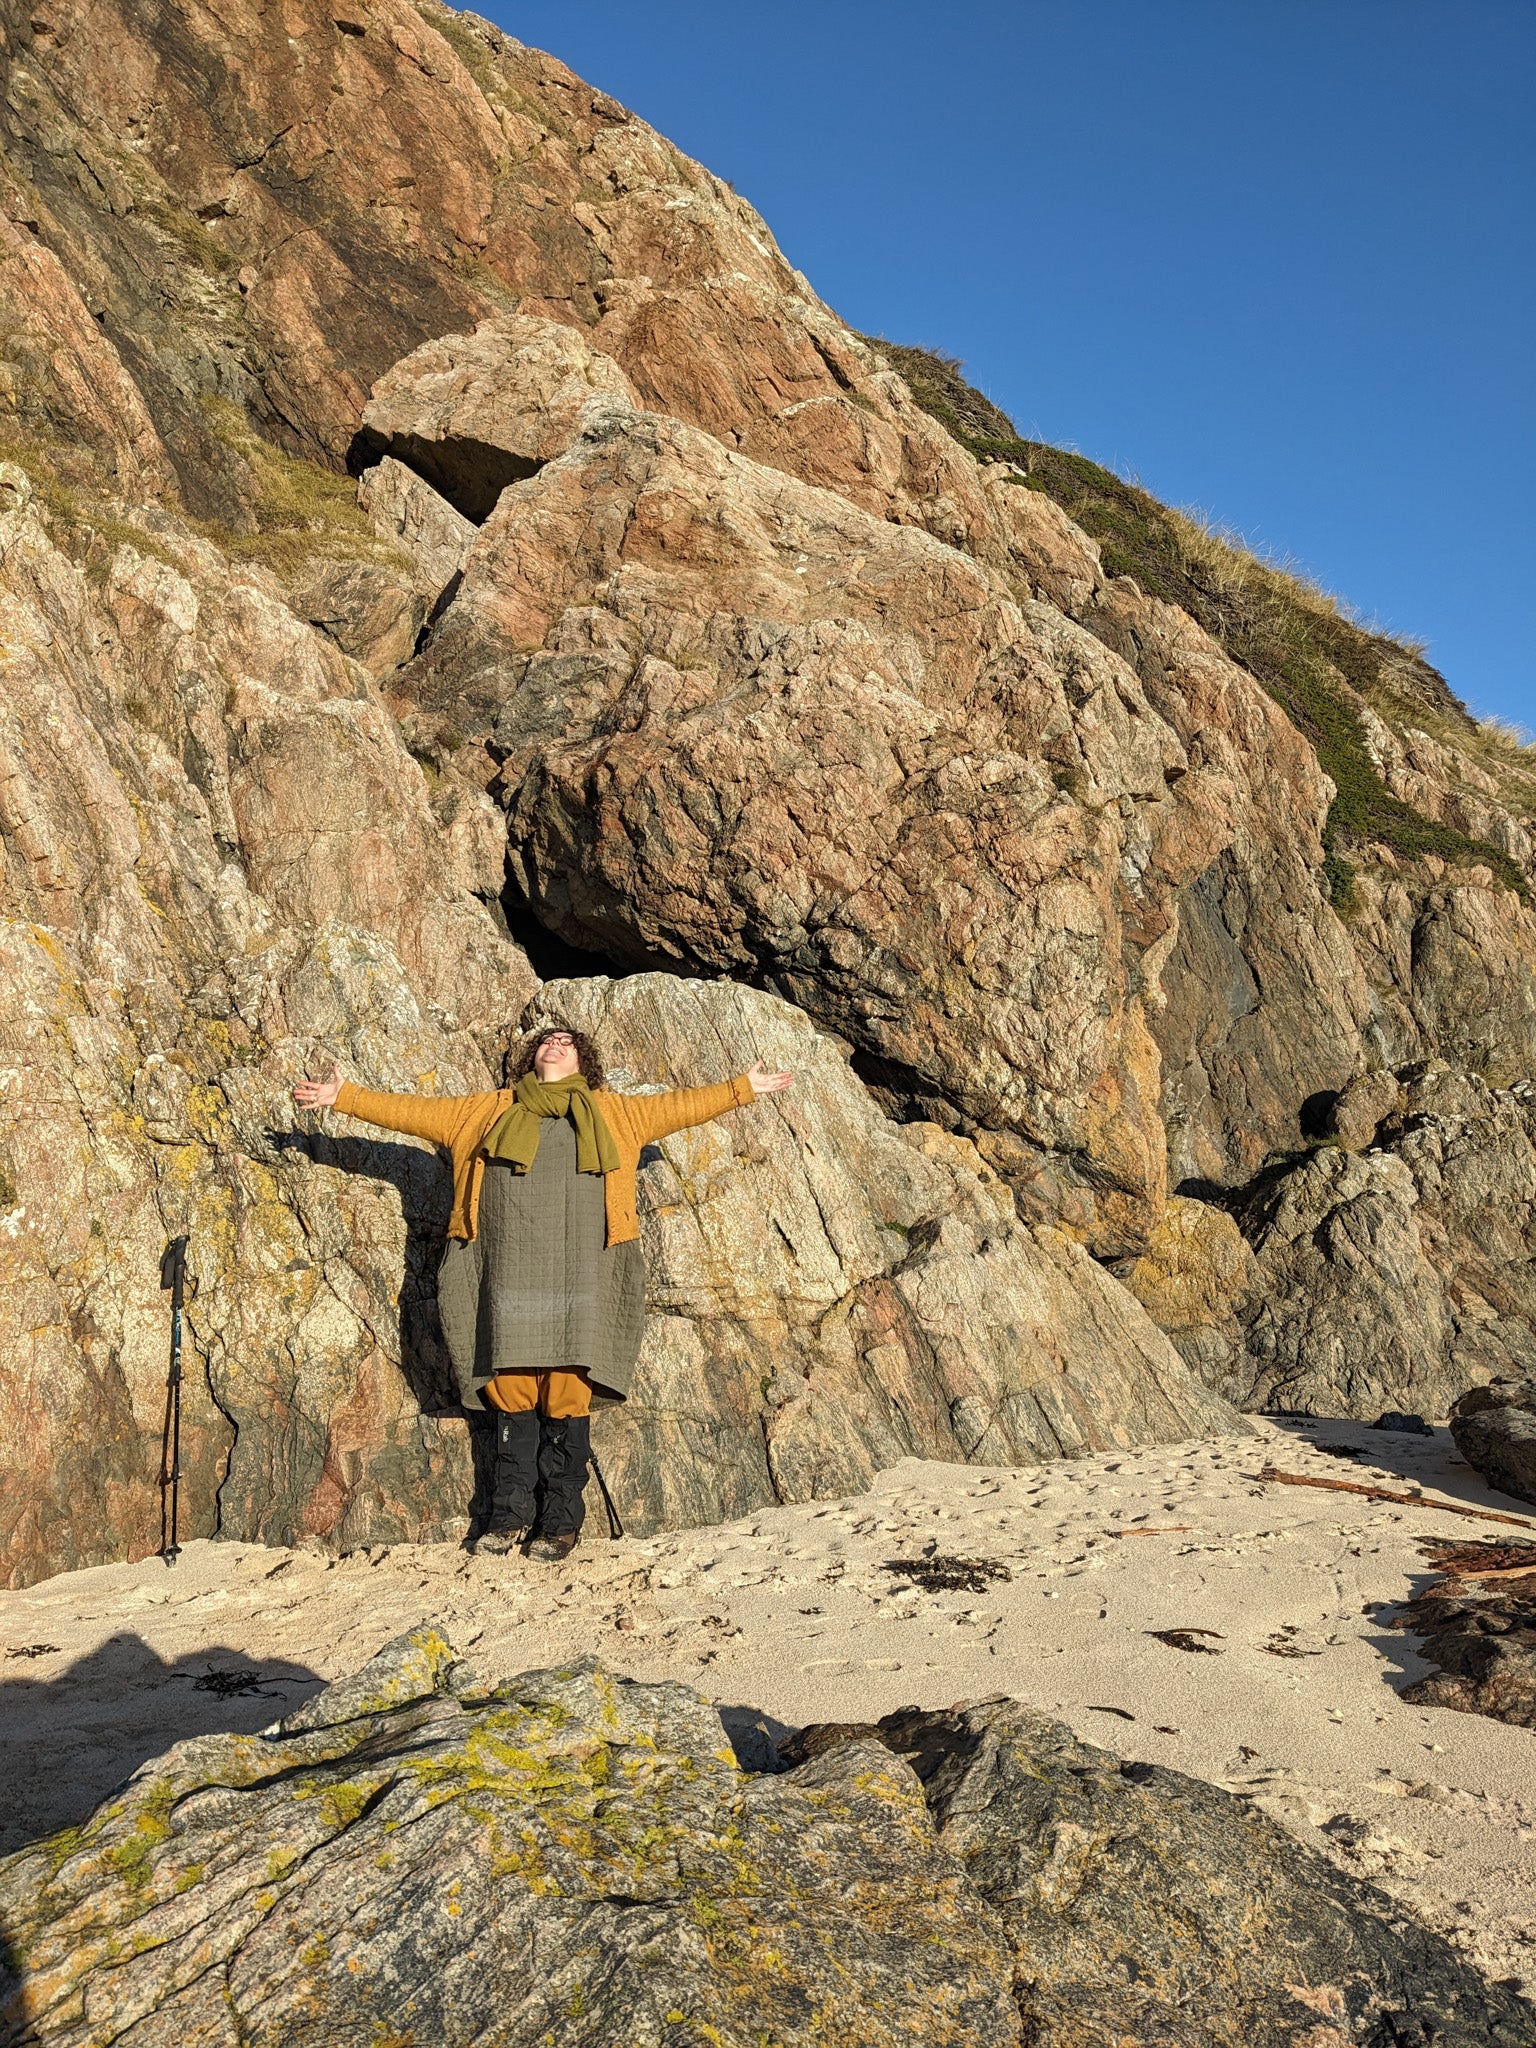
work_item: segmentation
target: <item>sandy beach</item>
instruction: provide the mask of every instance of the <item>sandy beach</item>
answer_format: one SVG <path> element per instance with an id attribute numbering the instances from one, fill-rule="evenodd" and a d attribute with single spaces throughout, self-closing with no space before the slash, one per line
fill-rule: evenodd
<path id="1" fill-rule="evenodd" d="M 1184 1770 L 1251 1798 L 1309 1844 L 1403 1900 L 1494 1975 L 1536 1984 L 1536 1736 L 1473 1714 L 1407 1706 L 1398 1691 L 1430 1668 L 1389 1618 L 1432 1575 L 1421 1538 L 1517 1537 L 1519 1530 L 1437 1512 L 1435 1497 L 1520 1515 L 1527 1505 L 1490 1491 L 1456 1457 L 1447 1432 L 1399 1437 L 1352 1423 L 1262 1419 L 1250 1434 L 1015 1471 L 903 1461 L 862 1497 L 773 1509 L 725 1526 L 611 1542 L 596 1522 L 567 1566 L 473 1557 L 453 1546 L 399 1546 L 334 1557 L 241 1544 L 194 1543 L 171 1570 L 157 1560 L 76 1572 L 0 1597 L 0 1735 L 9 1797 L 1 1848 L 77 1820 L 145 1757 L 204 1729 L 262 1727 L 420 1619 L 433 1618 L 487 1678 L 590 1652 L 624 1674 L 686 1681 L 717 1703 L 743 1754 L 810 1720 L 868 1720 L 905 1703 L 931 1707 L 1007 1693 L 1060 1717 L 1087 1741 Z M 1258 1481 L 1263 1466 L 1426 1493 L 1423 1506 Z M 950 1590 L 925 1588 L 946 1559 L 977 1565 Z"/>

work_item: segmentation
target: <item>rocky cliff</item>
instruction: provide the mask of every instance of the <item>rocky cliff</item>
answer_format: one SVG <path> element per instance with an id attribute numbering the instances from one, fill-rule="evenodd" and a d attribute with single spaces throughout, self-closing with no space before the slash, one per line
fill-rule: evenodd
<path id="1" fill-rule="evenodd" d="M 372 1084 L 438 1092 L 488 1085 L 525 1022 L 559 1012 L 595 1026 L 630 1085 L 709 1078 L 760 1051 L 801 1068 L 800 1095 L 669 1143 L 644 1175 L 656 1315 L 633 1407 L 607 1422 L 628 1518 L 641 1528 L 849 1486 L 902 1452 L 1008 1462 L 1231 1424 L 1225 1399 L 1323 1410 L 1426 1409 L 1533 1358 L 1531 1064 L 1536 1032 L 1535 771 L 1522 750 L 1474 723 L 1423 660 L 1083 461 L 1025 442 L 942 361 L 849 332 L 733 191 L 555 61 L 435 2 L 208 10 L 148 0 L 3 5 L 0 206 L 0 931 L 3 1541 L 12 1581 L 157 1544 L 166 1317 L 155 1279 L 165 1236 L 192 1234 L 184 1529 L 344 1543 L 462 1527 L 474 1446 L 451 1399 L 430 1297 L 447 1187 L 430 1154 L 353 1129 L 296 1129 L 287 1089 L 332 1056 Z"/>

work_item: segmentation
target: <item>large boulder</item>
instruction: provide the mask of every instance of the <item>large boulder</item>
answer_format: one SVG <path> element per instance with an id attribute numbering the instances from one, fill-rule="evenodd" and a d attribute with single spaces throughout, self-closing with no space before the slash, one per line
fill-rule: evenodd
<path id="1" fill-rule="evenodd" d="M 388 454 L 364 471 L 358 482 L 358 502 L 379 537 L 400 552 L 411 585 L 425 602 L 425 609 L 436 607 L 450 586 L 454 586 L 476 527 L 415 471 Z"/>
<path id="2" fill-rule="evenodd" d="M 1404 1069 L 1390 1084 L 1397 1107 L 1373 1123 L 1370 1150 L 1345 1150 L 1342 1138 L 1262 1177 L 1237 1207 L 1257 1264 L 1243 1307 L 1246 1358 L 1225 1386 L 1243 1405 L 1372 1418 L 1387 1407 L 1443 1417 L 1457 1397 L 1495 1376 L 1524 1376 L 1536 1365 L 1536 1110 L 1529 1082 L 1494 1090 L 1480 1077 L 1436 1063 Z M 1353 1136 L 1388 1099 L 1387 1084 L 1373 1077 L 1346 1090 L 1341 1104 L 1366 1103 Z"/>
<path id="3" fill-rule="evenodd" d="M 378 2039 L 606 2048 L 617 2042 L 808 2043 L 1017 2043 L 1008 1953 L 966 1882 L 940 1849 L 913 1774 L 879 1745 L 788 1777 L 742 1775 L 717 1714 L 686 1687 L 632 1684 L 586 1661 L 480 1690 L 441 1637 L 424 1628 L 263 1736 L 208 1736 L 180 1744 L 142 1770 L 77 1832 L 0 1863 L 0 1904 L 9 1948 L 9 2039 L 77 2048 L 103 2035 L 166 2048 L 299 2048 Z"/>
<path id="4" fill-rule="evenodd" d="M 718 1713 L 684 1686 L 628 1682 L 587 1659 L 484 1688 L 426 1625 L 262 1735 L 205 1735 L 153 1759 L 80 1827 L 0 1861 L 4 2040 L 74 2048 L 108 2037 L 141 2048 L 294 2048 L 385 2039 L 585 2048 L 674 2041 L 726 2048 L 997 2044 L 1265 2048 L 1395 2048 L 1416 2037 L 1449 2048 L 1526 2048 L 1536 2013 L 1370 1889 L 1348 1879 L 1241 1801 L 1176 1773 L 1114 1759 L 1012 1701 L 942 1715 L 901 1715 L 780 1775 L 741 1771 Z"/>
<path id="5" fill-rule="evenodd" d="M 489 321 L 467 335 L 451 335 L 429 342 L 394 366 L 374 387 L 363 415 L 363 441 L 368 450 L 402 461 L 422 477 L 468 521 L 478 526 L 488 517 L 507 484 L 532 475 L 572 442 L 588 403 L 606 397 L 634 403 L 637 394 L 615 360 L 593 348 L 580 330 L 559 321 L 522 316 Z"/>
<path id="6" fill-rule="evenodd" d="M 1113 1268 L 1203 1383 L 1239 1401 L 1250 1389 L 1241 1310 L 1253 1304 L 1260 1278 L 1255 1256 L 1230 1212 L 1211 1203 L 1176 1195 L 1172 1196 L 1140 1255 Z"/>
<path id="7" fill-rule="evenodd" d="M 413 657 L 428 610 L 422 595 L 397 573 L 366 563 L 344 562 L 331 565 L 293 595 L 293 610 L 326 633 L 339 647 L 376 677 L 385 675 Z"/>
<path id="8" fill-rule="evenodd" d="M 1334 916 L 1312 886 L 1328 792 L 1310 751 L 1265 695 L 1192 627 L 1168 628 L 1164 698 L 1188 697 L 1178 719 L 1102 641 L 973 556 L 754 461 L 706 433 L 612 398 L 593 399 L 567 449 L 503 493 L 466 558 L 461 586 L 426 650 L 393 687 L 494 753 L 508 816 L 510 877 L 528 912 L 565 943 L 625 967 L 661 965 L 767 983 L 851 1042 L 867 1078 L 906 1113 L 1019 1137 L 1034 1164 L 1084 1196 L 1090 1244 L 1103 1255 L 1133 1252 L 1158 1217 L 1169 1179 L 1165 1098 L 1175 1057 L 1190 1171 L 1249 1172 L 1294 1130 L 1296 1101 L 1349 1076 L 1369 1002 Z M 1178 990 L 1210 990 L 1210 933 L 1195 937 L 1180 898 L 1212 876 L 1213 917 L 1241 901 L 1270 997 L 1217 1038 Z M 1273 927 L 1259 913 L 1277 891 L 1286 906 Z"/>
<path id="9" fill-rule="evenodd" d="M 1522 1380 L 1500 1380 L 1471 1388 L 1457 1400 L 1451 1412 L 1451 1431 L 1459 1453 L 1492 1485 L 1520 1499 L 1536 1502 L 1536 1377 Z"/>
<path id="10" fill-rule="evenodd" d="M 1184 1773 L 1107 1754 L 1020 1702 L 999 1699 L 943 1712 L 904 1710 L 865 1730 L 831 1732 L 876 1738 L 914 1766 L 944 1847 L 1007 1932 L 1025 2041 L 1069 2048 L 1240 2048 L 1257 2042 L 1267 2048 L 1399 2048 L 1404 2042 L 1523 2044 L 1536 2020 L 1536 2011 L 1502 1987 L 1491 1987 L 1441 1939 L 1407 1919 L 1396 1902 L 1336 1870 L 1248 1803 Z M 824 1764 L 863 1750 L 820 1743 L 813 1727 L 794 1740 Z"/>
<path id="11" fill-rule="evenodd" d="M 1347 1150 L 1363 1150 L 1371 1144 L 1383 1119 L 1398 1107 L 1399 1086 L 1396 1076 L 1389 1072 L 1368 1072 L 1354 1078 L 1326 1112 L 1326 1133 Z"/>

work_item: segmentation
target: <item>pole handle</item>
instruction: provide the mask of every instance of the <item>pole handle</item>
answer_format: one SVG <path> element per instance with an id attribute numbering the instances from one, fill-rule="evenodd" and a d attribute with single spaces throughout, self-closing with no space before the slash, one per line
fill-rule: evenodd
<path id="1" fill-rule="evenodd" d="M 173 1311 L 181 1311 L 184 1301 L 187 1250 L 190 1238 L 184 1234 L 169 1240 L 162 1257 L 160 1277 L 160 1289 L 170 1291 L 172 1298 L 171 1304 Z"/>

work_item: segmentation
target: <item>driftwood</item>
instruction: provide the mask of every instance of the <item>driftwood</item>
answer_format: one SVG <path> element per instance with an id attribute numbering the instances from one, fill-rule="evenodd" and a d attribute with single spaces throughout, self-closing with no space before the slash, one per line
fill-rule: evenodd
<path id="1" fill-rule="evenodd" d="M 1260 1480 L 1344 1492 L 1399 1504 L 1423 1506 L 1469 1518 L 1509 1524 L 1521 1528 L 1536 1529 L 1536 1522 L 1497 1511 L 1481 1510 L 1465 1505 L 1435 1500 L 1426 1495 L 1402 1492 L 1365 1484 L 1317 1476 L 1288 1473 L 1266 1466 L 1258 1476 Z"/>

